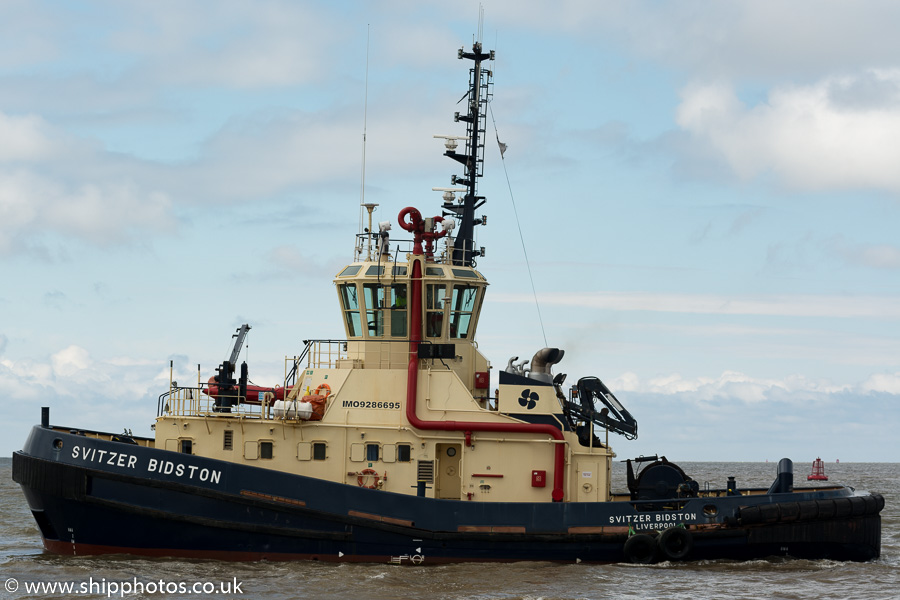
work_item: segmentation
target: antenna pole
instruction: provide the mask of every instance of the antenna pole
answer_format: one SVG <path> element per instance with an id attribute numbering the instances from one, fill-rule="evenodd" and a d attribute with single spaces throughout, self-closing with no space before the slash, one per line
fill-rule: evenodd
<path id="1" fill-rule="evenodd" d="M 491 96 L 491 70 L 481 67 L 484 60 L 494 60 L 494 51 L 483 52 L 481 42 L 476 40 L 470 53 L 461 48 L 458 52 L 458 58 L 472 60 L 475 64 L 470 70 L 469 89 L 465 97 L 468 110 L 466 114 L 456 113 L 455 120 L 467 123 L 467 129 L 465 153 L 458 153 L 453 149 L 448 149 L 444 154 L 463 165 L 466 173 L 462 176 L 452 176 L 451 183 L 465 188 L 465 197 L 461 199 L 459 204 L 447 201 L 443 206 L 445 216 L 452 213 L 459 221 L 459 231 L 454 246 L 452 257 L 452 264 L 473 267 L 475 263 L 474 226 L 484 221 L 475 219 L 475 210 L 484 204 L 485 198 L 477 195 L 477 179 L 483 175 L 484 145 L 487 106 Z"/>

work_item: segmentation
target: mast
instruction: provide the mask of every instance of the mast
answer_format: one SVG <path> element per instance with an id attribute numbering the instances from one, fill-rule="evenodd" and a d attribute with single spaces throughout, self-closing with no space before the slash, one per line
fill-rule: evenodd
<path id="1" fill-rule="evenodd" d="M 473 43 L 472 52 L 465 52 L 464 48 L 459 49 L 457 58 L 472 60 L 475 64 L 470 70 L 470 78 L 469 89 L 466 96 L 469 111 L 465 114 L 455 113 L 454 118 L 456 122 L 462 121 L 467 123 L 466 149 L 464 153 L 459 153 L 453 148 L 446 150 L 445 155 L 461 163 L 465 170 L 463 176 L 452 175 L 451 182 L 452 186 L 464 186 L 466 195 L 461 199 L 452 199 L 445 202 L 442 207 L 444 216 L 453 215 L 459 225 L 459 232 L 456 238 L 452 255 L 452 264 L 471 267 L 475 266 L 474 225 L 485 223 L 485 219 L 475 219 L 475 211 L 485 203 L 485 197 L 477 195 L 477 179 L 483 175 L 484 150 L 487 104 L 491 98 L 492 72 L 482 67 L 482 62 L 486 60 L 494 60 L 495 51 L 483 52 L 480 40 Z"/>

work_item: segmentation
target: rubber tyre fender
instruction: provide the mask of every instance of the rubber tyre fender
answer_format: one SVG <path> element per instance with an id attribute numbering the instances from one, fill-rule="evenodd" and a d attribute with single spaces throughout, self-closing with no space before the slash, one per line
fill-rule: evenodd
<path id="1" fill-rule="evenodd" d="M 834 499 L 835 513 L 835 518 L 845 518 L 851 516 L 853 509 L 853 505 L 849 497 L 843 497 Z"/>
<path id="2" fill-rule="evenodd" d="M 819 509 L 817 504 L 814 500 L 799 502 L 799 521 L 809 521 L 817 518 Z"/>
<path id="3" fill-rule="evenodd" d="M 693 537 L 690 531 L 682 527 L 672 527 L 663 531 L 657 540 L 657 544 L 660 551 L 668 560 L 675 561 L 684 560 L 690 553 L 693 547 Z"/>
<path id="4" fill-rule="evenodd" d="M 759 506 L 760 514 L 760 522 L 767 524 L 772 524 L 778 522 L 780 518 L 780 510 L 778 504 L 763 504 Z"/>
<path id="5" fill-rule="evenodd" d="M 799 503 L 793 502 L 779 503 L 780 517 L 780 522 L 789 522 L 798 521 L 800 514 L 800 508 Z"/>
<path id="6" fill-rule="evenodd" d="M 657 544 L 653 537 L 647 534 L 635 534 L 626 540 L 623 550 L 625 556 L 628 561 L 635 564 L 651 564 L 655 561 L 657 553 Z"/>
<path id="7" fill-rule="evenodd" d="M 817 500 L 818 512 L 818 519 L 829 519 L 835 517 L 835 509 L 834 500 Z"/>
<path id="8" fill-rule="evenodd" d="M 745 525 L 750 525 L 760 523 L 761 519 L 760 511 L 758 506 L 754 506 L 750 507 L 745 507 L 740 510 L 740 522 Z"/>
<path id="9" fill-rule="evenodd" d="M 850 497 L 851 507 L 851 516 L 855 517 L 860 516 L 866 514 L 866 501 L 865 497 L 860 496 Z"/>

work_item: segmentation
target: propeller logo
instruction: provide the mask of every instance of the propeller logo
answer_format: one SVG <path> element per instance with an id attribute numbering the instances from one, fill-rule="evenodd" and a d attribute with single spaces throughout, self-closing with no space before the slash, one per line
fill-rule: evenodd
<path id="1" fill-rule="evenodd" d="M 522 391 L 521 396 L 518 401 L 520 405 L 524 407 L 528 410 L 535 408 L 536 404 L 539 399 L 539 395 L 535 392 L 532 392 L 529 388 Z"/>

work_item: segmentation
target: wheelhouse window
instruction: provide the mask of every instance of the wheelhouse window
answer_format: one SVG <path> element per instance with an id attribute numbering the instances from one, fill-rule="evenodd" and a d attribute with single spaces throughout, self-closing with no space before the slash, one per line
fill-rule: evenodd
<path id="1" fill-rule="evenodd" d="M 368 333 L 369 337 L 380 337 L 384 335 L 384 305 L 385 287 L 379 284 L 364 284 L 364 298 L 366 310 L 366 317 Z"/>
<path id="2" fill-rule="evenodd" d="M 469 335 L 469 331 L 473 318 L 473 312 L 475 308 L 478 291 L 478 287 L 469 285 L 454 285 L 451 302 L 450 333 L 450 338 L 467 338 Z"/>
<path id="3" fill-rule="evenodd" d="M 440 337 L 442 334 L 444 314 L 444 308 L 446 296 L 446 289 L 444 285 L 428 284 L 426 290 L 426 337 Z"/>
<path id="4" fill-rule="evenodd" d="M 392 337 L 407 337 L 407 286 L 404 284 L 395 284 L 390 287 L 390 303 L 391 307 L 390 326 Z"/>
<path id="5" fill-rule="evenodd" d="M 362 335 L 362 330 L 360 318 L 360 310 L 358 294 L 356 285 L 352 283 L 348 283 L 339 285 L 340 293 L 348 335 L 350 337 L 358 337 Z"/>

